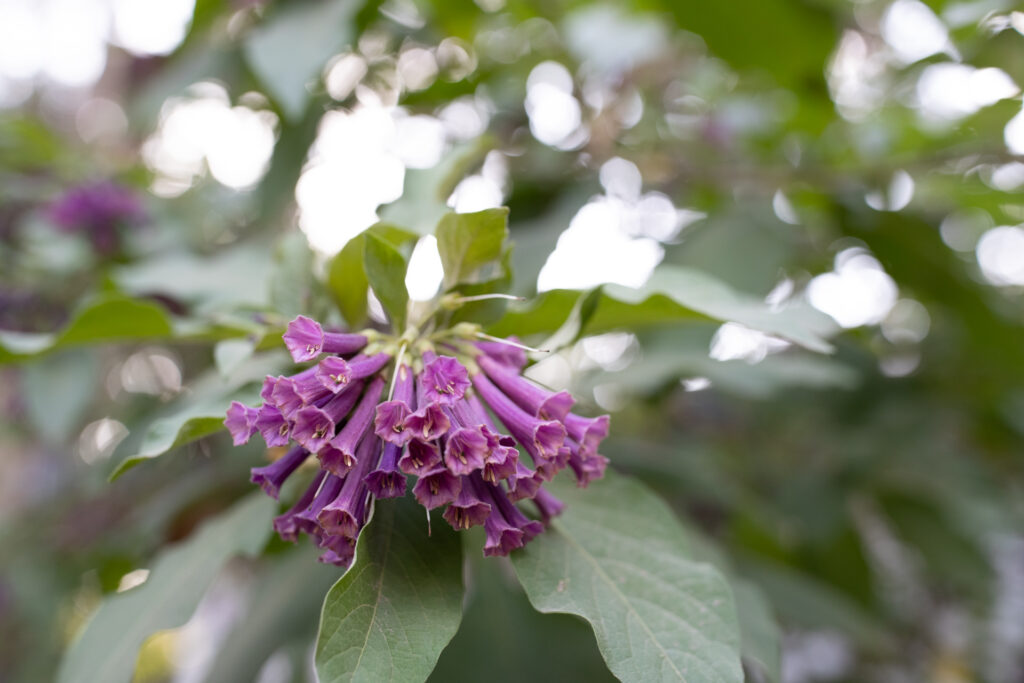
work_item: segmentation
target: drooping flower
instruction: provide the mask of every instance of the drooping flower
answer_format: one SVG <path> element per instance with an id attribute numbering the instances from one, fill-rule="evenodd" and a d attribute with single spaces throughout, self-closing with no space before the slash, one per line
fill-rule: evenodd
<path id="1" fill-rule="evenodd" d="M 564 468 L 571 471 L 581 487 L 602 476 L 608 460 L 596 452 L 608 429 L 608 416 L 589 418 L 570 413 L 574 400 L 567 392 L 548 392 L 520 375 L 527 358 L 516 344 L 448 336 L 439 340 L 379 340 L 372 333 L 356 334 L 326 331 L 315 320 L 299 315 L 288 327 L 283 338 L 295 362 L 319 361 L 288 377 L 266 377 L 258 408 L 232 403 L 224 422 L 238 446 L 259 432 L 270 448 L 295 444 L 280 460 L 253 470 L 251 479 L 276 499 L 285 481 L 307 463 L 319 463 L 315 477 L 292 507 L 273 522 L 282 539 L 293 541 L 304 532 L 324 551 L 320 560 L 346 567 L 352 561 L 356 542 L 376 499 L 404 496 L 410 487 L 415 499 L 428 510 L 444 507 L 442 517 L 457 530 L 483 525 L 486 533 L 484 555 L 506 555 L 542 532 L 545 524 L 565 506 L 542 486 Z M 516 504 L 531 500 L 541 521 L 529 518 Z"/>

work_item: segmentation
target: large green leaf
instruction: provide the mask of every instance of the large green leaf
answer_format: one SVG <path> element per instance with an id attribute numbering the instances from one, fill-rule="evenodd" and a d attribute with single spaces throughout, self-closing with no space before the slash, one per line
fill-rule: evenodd
<path id="1" fill-rule="evenodd" d="M 473 277 L 485 266 L 501 258 L 503 245 L 508 233 L 508 208 L 496 208 L 473 213 L 448 213 L 441 220 L 436 229 L 438 248 L 444 270 L 444 288 L 450 289 L 460 283 L 474 281 Z"/>
<path id="2" fill-rule="evenodd" d="M 776 308 L 739 293 L 702 271 L 666 265 L 658 268 L 643 287 L 633 288 L 611 284 L 602 287 L 596 305 L 588 306 L 589 314 L 577 325 L 577 334 L 597 334 L 618 329 L 633 329 L 691 321 L 730 321 L 740 323 L 750 328 L 778 336 L 817 352 L 832 352 L 832 346 L 824 338 L 838 330 L 829 317 L 802 303 Z M 504 336 L 550 333 L 560 328 L 572 312 L 581 296 L 595 294 L 568 290 L 552 290 L 541 296 L 528 308 L 509 313 L 491 329 L 492 333 Z"/>
<path id="3" fill-rule="evenodd" d="M 725 579 L 713 566 L 696 561 L 685 534 L 668 507 L 637 482 L 610 473 L 584 491 L 559 482 L 554 491 L 568 504 L 564 514 L 553 522 L 550 529 L 513 556 L 514 566 L 531 602 L 542 612 L 565 612 L 579 615 L 592 624 L 600 650 L 612 672 L 622 681 L 743 681 L 740 651 L 740 633 L 732 595 Z"/>
<path id="4" fill-rule="evenodd" d="M 110 474 L 110 480 L 115 480 L 131 468 L 145 461 L 162 455 L 176 448 L 213 434 L 222 429 L 227 409 L 234 400 L 249 404 L 259 403 L 259 387 L 255 382 L 267 374 L 273 373 L 284 365 L 280 354 L 268 354 L 242 365 L 225 377 L 212 371 L 195 383 L 188 393 L 171 406 L 169 410 L 149 424 L 136 451 L 121 461 Z"/>
<path id="5" fill-rule="evenodd" d="M 351 20 L 363 5 L 362 0 L 326 0 L 317 2 L 306 0 L 280 4 L 281 8 L 248 36 L 243 45 L 245 56 L 250 66 L 280 106 L 286 117 L 293 121 L 300 119 L 305 111 L 310 95 L 307 85 L 317 77 L 329 59 L 354 38 L 354 27 Z"/>
<path id="6" fill-rule="evenodd" d="M 313 255 L 305 235 L 297 230 L 284 236 L 277 244 L 274 255 L 274 265 L 270 281 L 270 300 L 274 308 L 288 319 L 304 312 L 308 312 L 313 282 Z"/>
<path id="7" fill-rule="evenodd" d="M 70 349 L 33 362 L 24 367 L 23 393 L 28 416 L 37 432 L 43 439 L 61 441 L 70 436 L 93 401 L 100 374 L 100 362 L 96 352 L 88 349 Z"/>
<path id="8" fill-rule="evenodd" d="M 253 494 L 223 515 L 208 523 L 186 541 L 165 551 L 156 559 L 145 584 L 122 594 L 115 594 L 105 600 L 64 657 L 58 677 L 58 683 L 127 683 L 131 680 L 140 646 L 154 632 L 183 625 L 190 617 L 210 583 L 227 560 L 238 554 L 253 555 L 262 548 L 271 530 L 271 520 L 276 507 L 274 501 L 260 494 Z"/>
<path id="9" fill-rule="evenodd" d="M 361 681 L 376 683 L 424 681 L 431 672 L 441 652 L 457 631 L 461 615 L 462 591 L 460 542 L 456 534 L 446 523 L 438 521 L 429 536 L 422 509 L 408 498 L 379 502 L 372 522 L 361 536 L 354 565 L 332 588 L 325 599 L 316 650 L 316 668 L 322 683 Z"/>
<path id="10" fill-rule="evenodd" d="M 367 235 L 371 234 L 395 248 L 400 250 L 417 238 L 417 234 L 387 223 L 377 223 L 351 239 L 330 262 L 327 269 L 327 280 L 328 290 L 348 324 L 353 327 L 358 327 L 365 321 L 367 310 L 367 292 L 369 285 L 364 261 Z"/>
<path id="11" fill-rule="evenodd" d="M 28 356 L 63 347 L 110 342 L 171 337 L 173 331 L 172 324 L 165 310 L 157 304 L 147 301 L 136 300 L 115 294 L 106 294 L 91 300 L 81 307 L 66 327 L 59 333 L 34 333 L 0 332 L 0 361 L 11 360 L 20 356 Z"/>
<path id="12" fill-rule="evenodd" d="M 365 237 L 364 264 L 368 281 L 384 309 L 389 315 L 397 332 L 401 333 L 404 327 L 409 298 L 405 282 L 407 263 L 402 254 L 391 244 L 372 233 L 367 233 Z"/>

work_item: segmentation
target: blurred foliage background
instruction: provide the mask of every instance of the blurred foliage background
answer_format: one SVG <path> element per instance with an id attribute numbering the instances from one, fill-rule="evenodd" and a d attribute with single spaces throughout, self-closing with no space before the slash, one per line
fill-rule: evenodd
<path id="1" fill-rule="evenodd" d="M 745 661 L 749 681 L 1024 681 L 1024 554 L 1021 447 L 1024 439 L 1024 138 L 1024 15 L 1011 0 L 784 0 L 589 2 L 375 0 L 3 0 L 0 7 L 0 533 L 0 681 L 49 681 L 69 643 L 105 595 L 143 583 L 156 557 L 249 491 L 247 470 L 267 457 L 256 445 L 232 452 L 219 424 L 226 401 L 252 393 L 250 381 L 282 366 L 279 331 L 292 316 L 378 308 L 332 284 L 345 243 L 379 219 L 428 235 L 442 213 L 509 205 L 514 279 L 504 289 L 532 299 L 489 321 L 493 332 L 539 343 L 560 328 L 560 350 L 532 366 L 531 376 L 613 414 L 612 465 L 645 481 L 670 504 L 709 558 L 727 571 L 739 604 L 756 604 L 761 619 L 741 626 L 761 656 Z M 322 597 L 339 572 L 316 564 L 311 552 L 228 532 L 250 556 L 222 559 L 188 578 L 196 595 L 173 615 L 155 615 L 138 660 L 136 681 L 311 681 L 311 649 Z M 611 680 L 584 621 L 534 612 L 504 564 L 474 560 L 463 624 L 431 680 Z M 830 355 L 806 350 L 737 317 L 682 314 L 671 300 L 716 295 L 671 281 L 676 266 L 703 272 L 769 312 L 800 317 L 835 345 Z M 413 299 L 430 299 L 441 280 L 435 241 L 425 235 L 412 250 L 407 285 Z M 616 288 L 641 288 L 647 305 L 627 310 L 601 298 Z"/>

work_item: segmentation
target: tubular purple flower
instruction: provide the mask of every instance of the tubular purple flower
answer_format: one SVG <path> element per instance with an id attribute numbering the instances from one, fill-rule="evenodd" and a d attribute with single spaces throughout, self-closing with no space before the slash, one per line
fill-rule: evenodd
<path id="1" fill-rule="evenodd" d="M 461 489 L 462 480 L 442 466 L 421 475 L 413 488 L 413 492 L 418 502 L 429 510 L 451 502 L 456 498 Z"/>
<path id="2" fill-rule="evenodd" d="M 527 451 L 535 461 L 549 460 L 557 456 L 558 450 L 563 444 L 566 434 L 566 430 L 561 423 L 553 421 L 543 421 L 526 413 L 492 384 L 483 374 L 475 374 L 472 379 L 474 386 L 481 396 L 494 411 L 513 436 Z"/>
<path id="3" fill-rule="evenodd" d="M 367 504 L 370 493 L 364 480 L 366 476 L 378 463 L 381 442 L 371 433 L 367 433 L 359 445 L 356 465 L 345 478 L 344 483 L 337 497 L 325 506 L 320 512 L 317 518 L 322 528 L 328 535 L 343 536 L 354 539 L 358 537 L 366 518 Z"/>
<path id="4" fill-rule="evenodd" d="M 259 410 L 245 405 L 237 401 L 231 401 L 224 424 L 231 434 L 234 446 L 239 446 L 247 443 L 256 430 L 256 424 L 259 414 Z"/>
<path id="5" fill-rule="evenodd" d="M 334 536 L 330 536 L 322 534 L 318 540 L 318 547 L 325 548 L 325 552 L 319 556 L 318 561 L 327 564 L 332 564 L 341 567 L 348 567 L 352 562 L 355 556 L 355 541 L 346 537 Z"/>
<path id="6" fill-rule="evenodd" d="M 454 529 L 461 530 L 484 524 L 491 512 L 491 505 L 480 498 L 472 484 L 464 478 L 459 492 L 454 501 L 450 503 L 444 512 L 443 517 Z"/>
<path id="7" fill-rule="evenodd" d="M 381 439 L 399 446 L 403 446 L 412 438 L 412 434 L 406 425 L 407 418 L 412 414 L 413 392 L 413 375 L 411 370 L 408 366 L 403 364 L 397 371 L 392 399 L 378 405 L 374 424 L 376 433 Z"/>
<path id="8" fill-rule="evenodd" d="M 380 397 L 385 381 L 379 377 L 370 383 L 358 405 L 343 428 L 329 442 L 329 447 L 325 446 L 317 454 L 323 467 L 329 471 L 344 474 L 354 463 L 356 455 L 356 447 L 370 426 L 376 404 Z"/>
<path id="9" fill-rule="evenodd" d="M 320 533 L 321 528 L 317 520 L 322 509 L 329 503 L 336 498 L 343 485 L 343 479 L 328 473 L 315 496 L 306 509 L 296 514 L 295 520 L 300 530 L 310 535 L 316 535 Z"/>
<path id="10" fill-rule="evenodd" d="M 399 445 L 389 442 L 384 444 L 382 456 L 378 467 L 367 475 L 365 481 L 371 493 L 378 498 L 394 498 L 404 496 L 406 489 L 406 477 L 398 468 L 397 462 L 402 449 Z"/>
<path id="11" fill-rule="evenodd" d="M 419 382 L 424 386 L 424 395 L 429 402 L 450 405 L 462 399 L 470 385 L 467 369 L 454 358 L 449 356 L 440 356 L 432 358 L 425 363 L 423 370 L 419 377 Z M 425 353 L 424 358 L 429 358 Z"/>
<path id="12" fill-rule="evenodd" d="M 427 472 L 434 470 L 442 461 L 441 453 L 438 447 L 431 443 L 422 441 L 418 439 L 413 439 L 406 445 L 405 452 L 398 462 L 398 466 L 404 473 L 420 476 Z"/>
<path id="13" fill-rule="evenodd" d="M 285 343 L 295 362 L 304 362 L 315 359 L 322 353 L 331 353 L 341 355 L 353 353 L 364 347 L 368 341 L 365 336 L 357 334 L 335 333 L 324 332 L 319 323 L 305 316 L 299 315 L 289 323 L 287 330 L 283 336 Z"/>
<path id="14" fill-rule="evenodd" d="M 497 440 L 497 444 L 492 446 L 481 471 L 481 478 L 495 485 L 501 480 L 515 476 L 518 470 L 519 458 L 519 453 L 514 444 L 514 440 L 507 437 L 503 437 Z M 489 441 L 492 433 L 488 429 Z"/>
<path id="15" fill-rule="evenodd" d="M 278 409 L 271 405 L 264 404 L 260 407 L 256 422 L 256 427 L 260 432 L 268 447 L 280 447 L 288 444 L 291 426 Z"/>
<path id="16" fill-rule="evenodd" d="M 524 350 L 511 345 L 498 342 L 480 341 L 475 344 L 478 349 L 488 356 L 520 372 L 526 365 L 528 359 Z M 515 336 L 507 338 L 511 341 L 519 343 L 519 339 Z"/>
<path id="17" fill-rule="evenodd" d="M 490 451 L 487 436 L 478 428 L 464 427 L 451 431 L 447 438 L 444 451 L 444 463 L 453 474 L 460 475 L 467 475 L 482 468 Z"/>
<path id="18" fill-rule="evenodd" d="M 516 474 L 508 480 L 510 485 L 509 496 L 513 502 L 529 498 L 533 498 L 541 487 L 543 480 L 536 471 L 530 469 L 519 460 L 516 465 Z"/>
<path id="19" fill-rule="evenodd" d="M 333 438 L 336 426 L 333 420 L 322 410 L 312 406 L 307 406 L 296 412 L 293 418 L 292 438 L 296 440 L 312 453 L 319 453 L 327 443 Z"/>
<path id="20" fill-rule="evenodd" d="M 337 393 L 346 388 L 352 377 L 352 371 L 349 363 L 342 358 L 337 356 L 330 356 L 321 360 L 316 367 L 316 377 L 322 385 L 333 393 Z"/>
<path id="21" fill-rule="evenodd" d="M 295 542 L 301 529 L 296 519 L 297 515 L 307 509 L 314 499 L 328 473 L 321 470 L 316 474 L 311 483 L 291 508 L 274 519 L 273 528 L 283 540 Z"/>
<path id="22" fill-rule="evenodd" d="M 478 490 L 484 495 L 480 496 L 492 503 L 492 511 L 485 525 L 487 536 L 484 551 L 484 555 L 506 555 L 513 549 L 518 548 L 543 531 L 543 525 L 526 517 L 508 498 L 502 487 L 484 483 L 478 483 Z"/>
<path id="23" fill-rule="evenodd" d="M 278 499 L 281 487 L 290 475 L 304 463 L 310 454 L 307 450 L 299 446 L 295 446 L 283 456 L 269 465 L 251 469 L 251 482 L 257 484 L 273 499 Z"/>
<path id="24" fill-rule="evenodd" d="M 299 393 L 295 382 L 290 378 L 282 377 L 277 380 L 271 393 L 272 402 L 285 417 L 290 420 L 294 420 L 295 414 L 307 404 Z"/>
<path id="25" fill-rule="evenodd" d="M 609 415 L 604 415 L 593 418 L 580 417 L 571 413 L 565 417 L 564 422 L 568 435 L 580 445 L 581 452 L 584 456 L 596 453 L 600 443 L 608 435 L 610 420 Z"/>
<path id="26" fill-rule="evenodd" d="M 520 375 L 515 370 L 484 354 L 477 359 L 478 364 L 492 382 L 507 396 L 524 410 L 543 420 L 562 420 L 569 412 L 576 401 L 568 392 L 550 392 L 534 385 Z"/>
<path id="27" fill-rule="evenodd" d="M 380 353 L 372 356 L 357 356 L 347 361 L 337 356 L 331 356 L 320 361 L 316 369 L 316 378 L 319 383 L 333 393 L 337 393 L 343 390 L 350 382 L 368 377 L 383 368 L 390 361 L 391 355 L 384 353 Z"/>

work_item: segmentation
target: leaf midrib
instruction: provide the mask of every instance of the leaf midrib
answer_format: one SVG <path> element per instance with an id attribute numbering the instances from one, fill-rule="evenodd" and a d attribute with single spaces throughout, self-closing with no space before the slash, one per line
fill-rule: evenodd
<path id="1" fill-rule="evenodd" d="M 373 609 L 362 648 L 360 650 L 359 655 L 352 671 L 352 678 L 354 681 L 364 654 L 376 620 L 376 616 L 381 600 L 386 569 L 386 565 L 390 554 L 390 547 L 394 529 L 394 515 L 392 515 L 389 521 L 391 525 L 384 548 L 383 556 L 380 563 L 381 569 L 377 587 L 377 594 Z"/>

